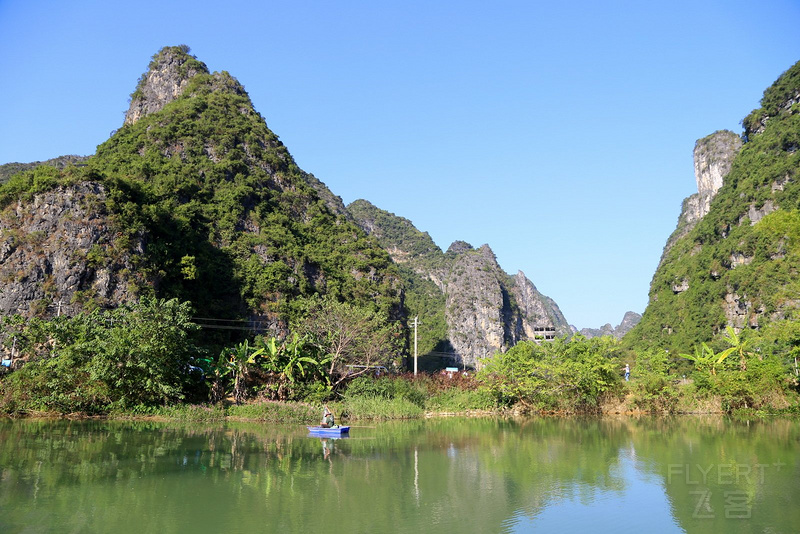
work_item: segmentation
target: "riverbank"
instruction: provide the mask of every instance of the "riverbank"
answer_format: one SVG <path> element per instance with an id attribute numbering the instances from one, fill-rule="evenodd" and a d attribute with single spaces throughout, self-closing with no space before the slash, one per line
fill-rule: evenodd
<path id="1" fill-rule="evenodd" d="M 668 411 L 655 409 L 644 409 L 636 405 L 635 395 L 629 394 L 622 398 L 607 398 L 594 410 L 577 411 L 571 410 L 541 410 L 525 405 L 506 407 L 435 410 L 410 409 L 402 403 L 399 409 L 396 402 L 384 399 L 373 399 L 368 403 L 357 403 L 358 411 L 354 411 L 354 403 L 345 401 L 327 403 L 339 422 L 348 423 L 372 421 L 404 420 L 461 417 L 572 417 L 580 416 L 665 417 L 679 415 L 726 415 L 745 418 L 779 416 L 800 416 L 800 403 L 786 404 L 782 407 L 762 408 L 741 408 L 731 411 L 723 410 L 721 397 L 695 399 L 691 403 L 687 398 L 677 404 L 678 409 Z M 18 414 L 12 418 L 34 419 L 38 418 L 124 420 L 138 420 L 217 423 L 222 422 L 244 422 L 274 424 L 297 424 L 308 425 L 318 423 L 322 409 L 322 404 L 285 401 L 258 401 L 240 404 L 227 401 L 216 404 L 184 404 L 168 406 L 142 408 L 126 411 L 115 411 L 102 415 L 92 415 L 80 413 L 61 414 L 50 412 L 33 412 L 25 414 Z"/>
<path id="2" fill-rule="evenodd" d="M 332 409 L 338 422 L 417 419 L 453 416 L 551 416 L 606 415 L 642 416 L 686 414 L 743 414 L 747 415 L 800 414 L 800 396 L 794 383 L 773 381 L 762 388 L 743 381 L 736 371 L 714 375 L 712 386 L 691 378 L 671 380 L 669 376 L 643 376 L 624 381 L 612 374 L 607 381 L 598 381 L 604 388 L 581 387 L 581 378 L 543 381 L 525 389 L 525 377 L 518 373 L 504 376 L 504 380 L 481 380 L 481 376 L 401 375 L 386 375 L 378 377 L 360 377 L 350 382 L 342 391 L 298 400 L 269 400 L 261 393 L 237 404 L 232 394 L 218 403 L 189 402 L 160 405 L 137 405 L 128 407 L 92 405 L 89 410 L 39 410 L 34 402 L 14 402 L 14 397 L 0 395 L 0 411 L 12 417 L 55 417 L 75 419 L 93 417 L 116 419 L 153 419 L 196 422 L 243 421 L 268 423 L 315 424 L 320 420 L 324 401 Z"/>

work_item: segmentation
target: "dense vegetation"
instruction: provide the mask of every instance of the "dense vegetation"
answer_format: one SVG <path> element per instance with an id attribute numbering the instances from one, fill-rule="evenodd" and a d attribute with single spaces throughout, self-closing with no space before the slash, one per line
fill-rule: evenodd
<path id="1" fill-rule="evenodd" d="M 321 292 L 398 318 L 399 301 L 396 278 L 388 255 L 373 243 L 354 225 L 332 213 L 305 179 L 282 143 L 268 128 L 237 81 L 225 72 L 212 74 L 205 72 L 192 76 L 182 96 L 158 111 L 122 128 L 99 149 L 88 165 L 113 187 L 110 205 L 122 234 L 131 237 L 144 232 L 151 241 L 141 268 L 157 281 L 160 296 L 190 300 L 205 316 L 233 316 L 248 312 L 276 316 L 288 322 L 295 316 L 294 302 Z"/>
<path id="2" fill-rule="evenodd" d="M 774 323 L 756 337 L 751 331 L 742 337 L 730 328 L 719 343 L 702 343 L 675 363 L 664 350 L 653 349 L 635 354 L 626 351 L 618 340 L 608 337 L 587 339 L 577 335 L 544 343 L 524 342 L 484 360 L 478 372 L 404 375 L 394 358 L 401 336 L 374 313 L 329 298 L 312 301 L 292 328 L 292 334 L 282 339 L 263 335 L 232 344 L 215 353 L 201 343 L 189 303 L 144 297 L 137 303 L 112 310 L 49 319 L 5 317 L 2 324 L 18 360 L 0 381 L 0 414 L 62 413 L 160 415 L 182 419 L 216 420 L 228 417 L 267 420 L 283 417 L 308 421 L 316 411 L 290 404 L 332 402 L 337 415 L 352 419 L 420 417 L 427 412 L 507 411 L 565 413 L 648 411 L 660 413 L 754 410 L 772 413 L 798 406 L 798 357 L 800 353 L 800 326 L 795 322 Z M 631 381 L 623 381 L 624 363 L 631 363 Z M 284 410 L 264 401 L 290 401 Z"/>
<path id="3" fill-rule="evenodd" d="M 53 167 L 61 169 L 70 165 L 82 165 L 88 158 L 84 156 L 69 155 L 67 156 L 61 156 L 44 161 L 40 161 L 28 163 L 8 163 L 0 165 L 0 184 L 7 182 L 13 176 L 22 172 L 33 169 L 40 166 Z"/>
<path id="4" fill-rule="evenodd" d="M 365 200 L 357 200 L 347 206 L 347 210 L 356 222 L 363 228 L 385 249 L 392 250 L 399 274 L 404 283 L 405 293 L 405 303 L 409 318 L 415 316 L 424 327 L 418 329 L 417 347 L 426 367 L 438 367 L 440 358 L 436 354 L 452 352 L 448 339 L 447 323 L 445 317 L 445 294 L 424 273 L 439 271 L 444 272 L 446 265 L 446 255 L 433 241 L 428 233 L 419 231 L 409 220 L 378 208 Z"/>
<path id="5" fill-rule="evenodd" d="M 350 380 L 379 369 L 386 372 L 397 368 L 396 357 L 401 336 L 376 313 L 329 298 L 311 300 L 295 324 L 293 334 L 282 339 L 262 335 L 223 347 L 217 355 L 199 334 L 199 326 L 190 320 L 193 312 L 190 303 L 145 297 L 136 303 L 109 310 L 46 319 L 11 316 L 3 318 L 2 327 L 13 359 L 0 384 L 0 411 L 13 414 L 44 413 L 107 413 L 117 411 L 147 412 L 149 408 L 186 403 L 218 403 L 226 399 L 237 404 L 256 399 L 320 401 L 339 394 Z"/>
<path id="6" fill-rule="evenodd" d="M 379 318 L 381 329 L 405 320 L 400 279 L 387 253 L 352 222 L 331 210 L 319 195 L 328 189 L 298 168 L 289 153 L 256 111 L 241 85 L 226 72 L 212 74 L 183 47 L 168 47 L 154 56 L 151 69 L 158 68 L 161 62 L 181 62 L 180 75 L 192 73 L 181 96 L 158 110 L 125 125 L 97 149 L 97 153 L 79 166 L 40 165 L 16 174 L 0 188 L 0 207 L 31 200 L 36 194 L 78 182 L 97 182 L 108 192 L 104 211 L 110 214 L 117 240 L 113 248 L 94 247 L 91 260 L 96 265 L 114 264 L 124 253 L 130 258 L 132 294 L 191 302 L 197 316 L 221 320 L 256 319 L 274 334 L 285 336 L 289 324 L 298 320 L 314 298 L 322 295 L 339 302 L 345 302 Z M 207 329 L 202 344 L 217 348 L 241 340 L 236 329 Z M 87 290 L 65 297 L 85 310 L 116 306 Z M 144 75 L 131 99 L 143 99 Z"/>
<path id="7" fill-rule="evenodd" d="M 114 408 L 129 408 L 139 405 L 166 404 L 183 400 L 200 378 L 193 366 L 198 353 L 190 340 L 190 333 L 197 328 L 190 321 L 190 307 L 173 300 L 144 299 L 133 306 L 125 306 L 106 312 L 97 311 L 72 317 L 63 316 L 47 321 L 35 318 L 26 320 L 18 316 L 4 317 L 3 328 L 14 346 L 14 356 L 28 361 L 19 370 L 11 373 L 2 382 L 3 411 L 11 413 L 46 412 L 69 413 L 104 413 Z"/>

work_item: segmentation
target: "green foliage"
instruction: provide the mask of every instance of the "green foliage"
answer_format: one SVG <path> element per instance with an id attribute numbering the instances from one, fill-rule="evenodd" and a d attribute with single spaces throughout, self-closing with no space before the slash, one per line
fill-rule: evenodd
<path id="1" fill-rule="evenodd" d="M 376 397 L 362 396 L 346 398 L 342 403 L 339 409 L 342 417 L 353 420 L 362 419 L 403 419 L 420 417 L 424 412 L 422 408 L 416 404 L 402 397 L 387 399 Z"/>
<path id="2" fill-rule="evenodd" d="M 427 232 L 420 232 L 409 220 L 378 208 L 365 200 L 357 200 L 347 206 L 348 211 L 361 225 L 371 228 L 371 236 L 378 240 L 384 248 L 392 248 L 401 251 L 404 261 L 410 262 L 416 266 L 424 265 L 429 269 L 442 265 L 443 254 Z"/>
<path id="3" fill-rule="evenodd" d="M 226 411 L 221 404 L 213 405 L 178 404 L 174 405 L 160 406 L 140 405 L 120 410 L 113 411 L 108 415 L 112 418 L 124 418 L 132 416 L 137 417 L 143 417 L 164 418 L 177 421 L 194 422 L 220 422 L 226 420 Z"/>
<path id="4" fill-rule="evenodd" d="M 741 122 L 747 131 L 751 132 L 757 129 L 759 123 L 763 121 L 764 117 L 771 117 L 777 114 L 785 103 L 797 94 L 797 88 L 800 87 L 800 62 L 799 62 L 782 74 L 774 84 L 765 90 L 761 102 L 761 108 L 753 111 Z"/>
<path id="5" fill-rule="evenodd" d="M 96 246 L 80 258 L 96 269 L 114 264 L 120 250 L 128 251 L 136 278 L 134 291 L 168 300 L 158 302 L 191 302 L 202 316 L 226 319 L 257 315 L 276 325 L 274 333 L 285 331 L 287 324 L 297 324 L 308 309 L 303 304 L 325 294 L 351 317 L 363 320 L 364 331 L 348 352 L 319 351 L 320 339 L 290 336 L 278 342 L 275 352 L 227 331 L 203 331 L 204 350 L 194 350 L 178 332 L 189 331 L 187 314 L 172 315 L 161 309 L 162 321 L 147 328 L 138 311 L 103 312 L 92 290 L 75 291 L 72 302 L 97 312 L 60 322 L 31 322 L 16 329 L 17 349 L 28 351 L 31 362 L 2 382 L 6 410 L 41 410 L 97 412 L 151 406 L 209 393 L 216 402 L 231 396 L 239 402 L 252 398 L 322 400 L 331 394 L 331 378 L 342 379 L 345 364 L 371 362 L 390 365 L 404 349 L 397 320 L 403 316 L 401 282 L 387 253 L 350 220 L 331 212 L 312 183 L 253 107 L 243 87 L 227 73 L 212 73 L 183 46 L 166 48 L 153 57 L 153 69 L 168 55 L 180 61 L 178 75 L 187 79 L 182 95 L 159 110 L 119 129 L 84 166 L 59 169 L 44 165 L 18 172 L 0 188 L 0 208 L 63 185 L 84 181 L 100 182 L 107 193 L 106 206 L 117 241 L 114 247 Z M 42 235 L 10 235 L 10 239 L 35 241 Z M 44 314 L 48 300 L 42 300 L 32 308 Z M 146 75 L 131 98 L 141 97 Z"/>
<path id="6" fill-rule="evenodd" d="M 360 376 L 350 382 L 344 395 L 345 399 L 354 399 L 358 397 L 364 397 L 389 400 L 396 399 L 403 399 L 421 408 L 425 407 L 428 392 L 424 384 L 412 380 L 387 376 L 376 378 L 369 376 Z"/>
<path id="7" fill-rule="evenodd" d="M 21 172 L 12 176 L 4 183 L 0 184 L 0 208 L 3 208 L 16 201 L 30 201 L 36 195 L 51 190 L 60 185 L 69 185 L 84 180 L 97 179 L 96 175 L 86 168 L 69 165 L 65 168 L 60 169 L 50 165 L 38 165 L 32 169 Z"/>
<path id="8" fill-rule="evenodd" d="M 370 236 L 378 242 L 384 250 L 392 250 L 398 263 L 397 270 L 404 283 L 405 295 L 405 304 L 410 317 L 417 316 L 424 327 L 418 330 L 418 354 L 422 356 L 433 351 L 445 352 L 453 350 L 445 345 L 448 343 L 447 326 L 445 315 L 445 295 L 433 282 L 418 272 L 431 272 L 444 267 L 446 262 L 445 255 L 428 234 L 415 228 L 411 221 L 376 207 L 365 200 L 357 200 L 346 207 L 348 211 L 361 227 L 368 229 Z M 413 339 L 409 339 L 409 345 L 413 344 Z"/>
<path id="9" fill-rule="evenodd" d="M 429 375 L 421 374 L 416 376 L 410 375 L 393 376 L 385 375 L 379 377 L 365 376 L 358 377 L 349 382 L 343 396 L 345 405 L 358 407 L 359 417 L 367 417 L 370 408 L 376 410 L 375 417 L 388 418 L 384 405 L 391 406 L 396 410 L 399 402 L 403 406 L 413 405 L 424 411 L 441 412 L 464 412 L 478 410 L 492 410 L 498 407 L 493 395 L 486 389 L 478 388 L 478 384 L 473 378 L 466 378 L 458 374 L 452 377 L 440 375 Z M 410 415 L 401 411 L 404 418 Z"/>
<path id="10" fill-rule="evenodd" d="M 395 380 L 388 377 L 383 377 L 376 379 L 369 376 L 360 376 L 349 382 L 345 394 L 345 398 L 362 397 L 369 397 L 389 399 L 396 397 Z"/>
<path id="11" fill-rule="evenodd" d="M 191 366 L 197 353 L 189 337 L 196 327 L 190 322 L 191 309 L 189 304 L 170 300 L 144 298 L 135 304 L 108 311 L 96 311 L 70 318 L 59 317 L 49 321 L 32 320 L 26 323 L 13 319 L 18 357 L 29 359 L 28 363 L 2 381 L 2 409 L 7 412 L 103 413 L 111 409 L 158 405 L 181 400 L 194 379 Z"/>
<path id="12" fill-rule="evenodd" d="M 234 405 L 227 408 L 226 413 L 229 419 L 251 420 L 274 424 L 307 424 L 317 422 L 320 411 L 317 407 L 293 402 L 262 402 L 242 405 Z"/>
<path id="13" fill-rule="evenodd" d="M 692 358 L 697 364 L 697 371 L 692 375 L 695 391 L 701 395 L 718 395 L 721 399 L 723 409 L 728 412 L 744 409 L 783 408 L 787 395 L 797 384 L 797 377 L 793 375 L 787 364 L 787 351 L 791 356 L 792 350 L 791 340 L 789 347 L 777 345 L 774 338 L 768 343 L 762 336 L 757 336 L 753 339 L 746 339 L 729 327 L 723 340 L 729 347 L 717 354 L 705 343 L 695 352 L 701 356 Z M 784 324 L 784 330 L 777 335 L 791 339 L 794 328 L 786 329 Z M 736 355 L 733 360 L 725 359 L 731 355 Z M 757 351 L 750 350 L 751 345 L 757 347 Z M 773 335 L 777 328 L 773 327 Z"/>
<path id="14" fill-rule="evenodd" d="M 478 379 L 495 397 L 501 404 L 516 405 L 538 410 L 579 411 L 596 410 L 603 394 L 616 390 L 620 386 L 619 355 L 619 342 L 609 337 L 587 339 L 581 336 L 573 336 L 572 340 L 563 338 L 539 345 L 533 342 L 522 342 L 505 353 L 499 353 L 484 362 L 484 367 L 478 372 Z"/>
<path id="15" fill-rule="evenodd" d="M 428 398 L 426 402 L 426 408 L 431 411 L 436 412 L 457 412 L 480 411 L 491 411 L 498 408 L 497 403 L 492 393 L 486 389 L 463 389 L 456 387 L 452 387 L 441 391 Z"/>
<path id="16" fill-rule="evenodd" d="M 665 351 L 653 349 L 636 354 L 636 361 L 632 371 L 632 380 L 627 384 L 632 395 L 632 404 L 638 408 L 649 411 L 663 413 L 671 413 L 676 411 L 679 392 L 673 383 L 673 377 L 669 375 L 670 367 L 670 362 Z"/>
<path id="17" fill-rule="evenodd" d="M 159 295 L 193 302 L 208 317 L 239 317 L 245 310 L 278 318 L 285 324 L 296 319 L 295 299 L 324 293 L 385 315 L 396 314 L 400 306 L 397 276 L 388 256 L 355 225 L 329 210 L 284 146 L 256 112 L 243 88 L 227 73 L 210 74 L 203 64 L 188 56 L 188 51 L 180 47 L 165 51 L 182 57 L 182 68 L 195 70 L 181 96 L 160 110 L 120 129 L 113 137 L 100 146 L 88 166 L 109 188 L 108 208 L 122 237 L 133 244 L 146 236 L 144 255 L 137 255 L 137 267 L 146 279 L 157 283 Z M 152 59 L 156 65 L 162 56 L 161 52 Z"/>
<path id="18" fill-rule="evenodd" d="M 405 303 L 411 317 L 417 316 L 422 327 L 418 329 L 417 347 L 418 355 L 423 356 L 433 351 L 446 352 L 448 340 L 448 329 L 445 316 L 446 296 L 433 282 L 405 266 L 399 266 L 398 271 L 405 284 Z M 409 339 L 409 345 L 413 345 L 413 338 Z M 413 331 L 409 330 L 409 335 L 413 337 Z"/>
<path id="19" fill-rule="evenodd" d="M 331 357 L 321 353 L 308 337 L 295 333 L 280 342 L 274 337 L 256 339 L 258 351 L 250 361 L 262 371 L 263 383 L 260 387 L 263 396 L 272 400 L 300 399 L 321 401 L 330 394 L 331 381 L 326 369 Z"/>
<path id="20" fill-rule="evenodd" d="M 733 352 L 733 348 L 727 349 L 717 355 L 704 341 L 700 346 L 695 348 L 694 354 L 680 354 L 680 356 L 690 360 L 694 363 L 698 371 L 708 372 L 714 376 L 718 367 L 721 366 L 728 356 Z"/>

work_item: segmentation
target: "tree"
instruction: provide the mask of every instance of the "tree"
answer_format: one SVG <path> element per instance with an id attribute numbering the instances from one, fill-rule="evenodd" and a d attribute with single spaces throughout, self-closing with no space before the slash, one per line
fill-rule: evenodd
<path id="1" fill-rule="evenodd" d="M 198 328 L 191 322 L 191 303 L 170 299 L 143 298 L 131 307 L 122 307 L 107 313 L 102 318 L 109 326 L 104 338 L 97 340 L 98 350 L 94 358 L 93 374 L 96 378 L 106 381 L 112 389 L 118 392 L 120 404 L 127 405 L 140 403 L 149 404 L 159 404 L 183 398 L 183 386 L 188 376 L 190 361 L 195 352 L 194 346 L 189 342 L 189 333 Z"/>
<path id="2" fill-rule="evenodd" d="M 308 301 L 302 318 L 297 326 L 299 330 L 308 335 L 310 341 L 329 359 L 327 373 L 330 378 L 332 387 L 335 388 L 345 380 L 368 372 L 372 366 L 387 365 L 399 354 L 401 335 L 397 324 L 389 323 L 370 310 L 337 301 L 329 297 L 312 299 Z M 347 366 L 361 366 L 356 368 Z"/>

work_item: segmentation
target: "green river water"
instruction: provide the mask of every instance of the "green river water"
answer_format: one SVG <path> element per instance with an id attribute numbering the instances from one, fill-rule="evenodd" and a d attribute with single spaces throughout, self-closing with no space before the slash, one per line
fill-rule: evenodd
<path id="1" fill-rule="evenodd" d="M 800 533 L 800 420 L 781 419 L 740 422 L 718 417 L 678 417 L 674 418 L 589 418 L 475 419 L 447 418 L 353 426 L 348 439 L 309 438 L 305 427 L 231 423 L 215 426 L 144 422 L 0 420 L 0 533 L 304 533 L 323 530 L 356 533 L 505 533 L 550 532 L 713 533 Z"/>

